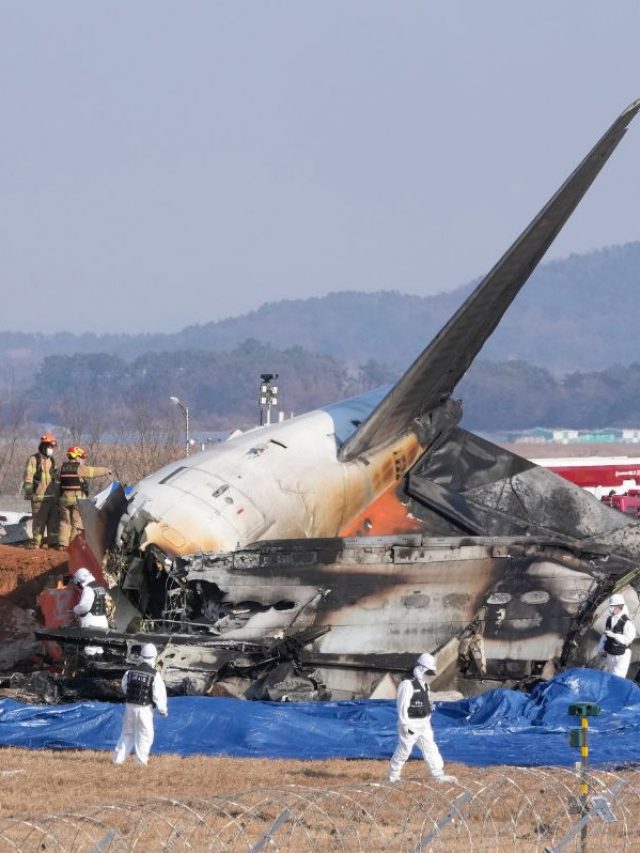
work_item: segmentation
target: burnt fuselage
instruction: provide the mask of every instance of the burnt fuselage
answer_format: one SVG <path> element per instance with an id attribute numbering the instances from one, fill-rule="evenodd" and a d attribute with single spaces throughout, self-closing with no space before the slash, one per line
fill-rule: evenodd
<path id="1" fill-rule="evenodd" d="M 426 648 L 440 656 L 441 685 L 457 677 L 459 643 L 471 630 L 484 655 L 484 672 L 479 665 L 469 676 L 517 679 L 539 671 L 547 661 L 558 660 L 584 606 L 598 591 L 603 578 L 590 562 L 553 545 L 512 538 L 436 538 L 411 535 L 373 539 L 297 540 L 262 543 L 226 554 L 198 554 L 177 559 L 171 569 L 144 568 L 141 563 L 126 583 L 127 594 L 142 604 L 150 617 L 147 630 L 158 632 L 192 628 L 194 645 L 200 640 L 229 643 L 271 643 L 324 629 L 299 651 L 299 662 L 314 670 L 332 697 L 369 696 L 385 673 L 399 674 Z M 598 635 L 591 630 L 583 635 L 574 655 L 577 660 L 589 658 Z"/>
<path id="2" fill-rule="evenodd" d="M 640 556 L 640 526 L 592 500 L 575 487 L 457 427 L 462 407 L 450 395 L 625 133 L 640 107 L 638 100 L 624 111 L 394 386 L 235 437 L 208 451 L 164 468 L 137 484 L 120 520 L 115 544 L 121 585 L 154 628 L 207 638 L 207 649 L 223 644 L 227 666 L 232 644 L 298 642 L 297 658 L 315 667 L 333 695 L 367 695 L 377 677 L 400 668 L 422 651 L 437 652 L 441 671 L 457 660 L 457 643 L 467 671 L 518 677 L 557 658 L 579 660 L 593 644 L 592 621 L 610 589 L 628 589 L 632 614 L 637 612 L 637 596 L 628 583 L 636 578 Z M 206 663 L 217 678 L 223 671 L 217 658 Z M 367 534 L 369 539 L 317 539 Z"/>

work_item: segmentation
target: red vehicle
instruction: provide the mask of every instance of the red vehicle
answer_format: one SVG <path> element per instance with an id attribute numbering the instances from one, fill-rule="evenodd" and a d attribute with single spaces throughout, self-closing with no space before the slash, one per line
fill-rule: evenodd
<path id="1" fill-rule="evenodd" d="M 564 458 L 548 458 L 530 460 L 537 464 L 547 468 L 567 480 L 589 491 L 599 498 L 609 495 L 612 491 L 619 495 L 626 495 L 636 488 L 640 491 L 640 457 L 566 457 Z"/>
<path id="2" fill-rule="evenodd" d="M 602 502 L 606 503 L 615 509 L 636 518 L 640 516 L 640 489 L 631 489 L 623 494 L 612 494 L 601 497 Z"/>

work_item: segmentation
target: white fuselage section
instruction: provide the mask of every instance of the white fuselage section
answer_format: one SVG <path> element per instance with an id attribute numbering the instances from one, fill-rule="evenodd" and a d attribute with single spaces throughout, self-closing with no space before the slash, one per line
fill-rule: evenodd
<path id="1" fill-rule="evenodd" d="M 169 554 L 184 554 L 199 551 L 230 551 L 263 539 L 333 537 L 373 500 L 403 475 L 422 450 L 415 435 L 410 434 L 353 462 L 343 463 L 337 459 L 338 442 L 334 417 L 328 411 L 319 410 L 284 422 L 252 430 L 221 443 L 212 450 L 200 453 L 164 467 L 138 483 L 121 528 L 135 528 L 142 549 L 153 543 Z"/>

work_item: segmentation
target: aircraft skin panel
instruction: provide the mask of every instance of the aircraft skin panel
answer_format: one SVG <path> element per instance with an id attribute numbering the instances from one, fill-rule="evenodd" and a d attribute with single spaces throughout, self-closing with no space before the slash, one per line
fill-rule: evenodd
<path id="1" fill-rule="evenodd" d="M 274 425 L 239 436 L 212 449 L 167 466 L 139 482 L 129 507 L 127 527 L 143 526 L 143 545 L 154 544 L 173 555 L 189 553 L 195 550 L 228 551 L 265 536 L 307 538 L 315 528 L 338 526 L 344 509 L 344 471 L 335 463 L 335 444 L 330 417 L 321 411 L 302 416 L 302 429 L 292 430 L 292 422 Z M 165 536 L 165 527 L 182 532 L 184 542 Z M 318 501 L 319 494 L 322 498 L 330 496 L 331 500 Z"/>
<path id="2" fill-rule="evenodd" d="M 201 550 L 222 552 L 241 547 L 259 539 L 335 537 L 341 529 L 381 494 L 400 480 L 404 473 L 419 457 L 424 449 L 413 434 L 371 455 L 365 464 L 361 460 L 345 466 L 336 459 L 334 425 L 329 414 L 321 410 L 303 416 L 303 425 L 290 421 L 241 435 L 210 450 L 166 466 L 138 483 L 128 509 L 123 529 L 140 527 L 140 542 L 143 549 L 153 544 L 174 556 Z"/>
<path id="3" fill-rule="evenodd" d="M 354 397 L 328 405 L 324 409 L 332 418 L 334 425 L 334 430 L 337 444 L 341 445 L 355 432 L 358 427 L 373 411 L 390 390 L 392 386 L 388 385 L 376 388 Z"/>
<path id="4" fill-rule="evenodd" d="M 418 358 L 369 417 L 341 447 L 340 458 L 346 462 L 409 431 L 414 421 L 438 406 L 454 389 L 496 326 L 624 135 L 628 126 L 640 108 L 640 100 L 632 103 L 618 118 L 571 175 Z"/>
<path id="5" fill-rule="evenodd" d="M 385 536 L 400 533 L 410 533 L 425 530 L 425 522 L 410 513 L 410 501 L 399 489 L 395 482 L 375 500 L 340 530 L 339 535 L 343 537 Z"/>

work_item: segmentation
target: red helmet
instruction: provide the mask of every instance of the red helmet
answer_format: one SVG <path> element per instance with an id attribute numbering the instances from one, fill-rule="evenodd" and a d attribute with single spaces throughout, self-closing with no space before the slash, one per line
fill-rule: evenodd
<path id="1" fill-rule="evenodd" d="M 67 454 L 68 458 L 73 460 L 77 459 L 81 459 L 85 458 L 85 451 L 81 447 L 77 446 L 72 446 L 67 449 Z"/>
<path id="2" fill-rule="evenodd" d="M 49 444 L 53 447 L 57 447 L 57 440 L 54 434 L 43 434 L 40 438 L 40 443 L 45 443 Z"/>

